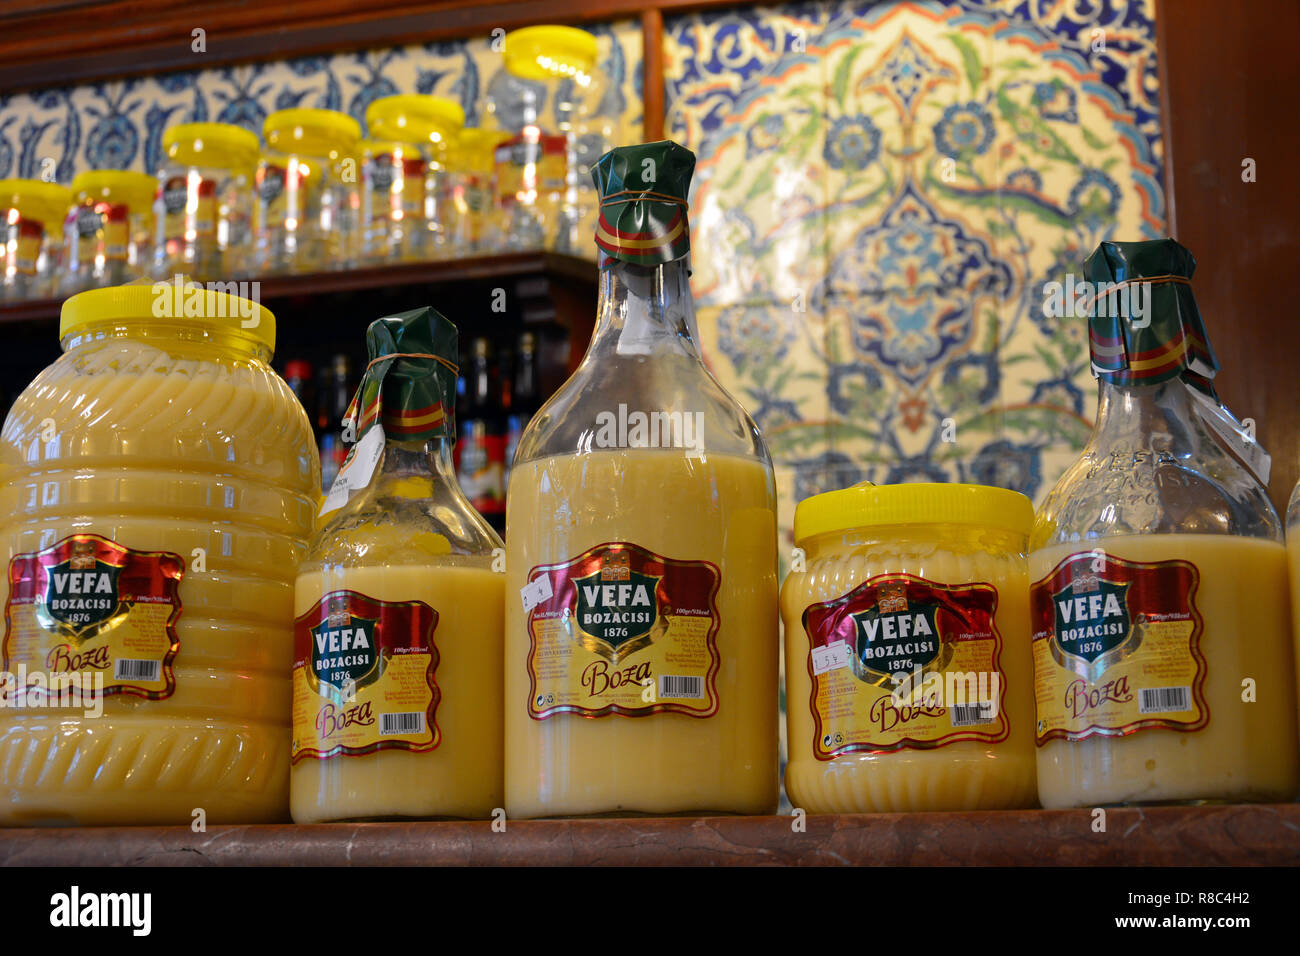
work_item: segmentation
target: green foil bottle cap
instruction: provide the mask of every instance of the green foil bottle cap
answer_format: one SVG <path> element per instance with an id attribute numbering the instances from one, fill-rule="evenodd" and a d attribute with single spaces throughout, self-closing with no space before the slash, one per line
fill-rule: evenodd
<path id="1" fill-rule="evenodd" d="M 654 266 L 681 258 L 691 250 L 687 199 L 696 156 L 689 150 L 672 141 L 665 141 L 613 148 L 593 166 L 592 176 L 600 198 L 600 213 L 595 233 L 596 245 L 609 257 L 640 265 Z"/>
<path id="2" fill-rule="evenodd" d="M 1084 264 L 1086 277 L 1095 286 L 1089 309 L 1089 342 L 1094 375 L 1106 381 L 1120 385 L 1153 384 L 1179 377 L 1208 394 L 1214 394 L 1210 381 L 1219 369 L 1197 306 L 1190 282 L 1196 263 L 1192 253 L 1172 238 L 1134 242 L 1103 241 Z"/>
<path id="3" fill-rule="evenodd" d="M 377 422 L 382 422 L 386 437 L 403 441 L 425 441 L 442 438 L 455 441 L 454 416 L 456 389 L 458 332 L 455 325 L 430 306 L 377 319 L 367 328 L 367 347 L 370 361 L 345 415 L 355 423 L 357 441 Z"/>

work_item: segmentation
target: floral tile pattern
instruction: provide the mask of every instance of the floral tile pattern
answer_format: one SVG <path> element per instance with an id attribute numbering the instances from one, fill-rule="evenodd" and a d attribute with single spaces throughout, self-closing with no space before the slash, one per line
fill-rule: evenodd
<path id="1" fill-rule="evenodd" d="M 1077 269 L 1102 238 L 1156 238 L 1166 228 L 1152 0 L 1123 0 L 1087 5 L 1019 0 L 924 2 L 827 0 L 687 15 L 668 22 L 669 133 L 700 156 L 692 203 L 696 250 L 694 281 L 706 351 L 718 376 L 754 414 L 784 472 L 782 518 L 787 535 L 797 499 L 858 481 L 961 480 L 1003 485 L 1042 497 L 1089 433 L 1096 395 L 1081 323 L 1044 318 L 1042 284 Z"/>
<path id="2" fill-rule="evenodd" d="M 58 182 L 67 183 L 81 170 L 101 168 L 155 172 L 162 156 L 162 134 L 168 126 L 186 122 L 215 121 L 237 124 L 260 134 L 265 116 L 278 109 L 294 107 L 328 108 L 347 112 L 364 125 L 365 108 L 376 98 L 399 93 L 431 93 L 456 98 L 465 110 L 467 125 L 493 125 L 486 113 L 487 91 L 503 72 L 501 55 L 485 39 L 425 44 L 160 75 L 81 87 L 40 90 L 0 97 L 0 177 L 37 177 L 49 169 Z M 642 41 L 639 23 L 621 21 L 588 27 L 598 38 L 606 90 L 598 111 L 604 140 L 613 143 L 640 141 L 643 112 L 641 90 Z M 592 144 L 591 151 L 603 150 L 605 142 Z"/>

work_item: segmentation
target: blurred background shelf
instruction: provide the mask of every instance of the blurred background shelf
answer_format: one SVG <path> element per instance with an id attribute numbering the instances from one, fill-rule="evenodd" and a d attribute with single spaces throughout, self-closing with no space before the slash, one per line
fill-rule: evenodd
<path id="1" fill-rule="evenodd" d="M 276 825 L 209 828 L 206 833 L 194 833 L 187 827 L 145 828 L 35 829 L 0 831 L 0 865 L 94 866 L 333 865 L 392 865 L 729 866 L 733 865 L 1016 866 L 1271 866 L 1300 864 L 1300 805 L 1127 808 L 1107 809 L 1104 832 L 1095 831 L 1093 810 L 807 816 L 805 832 L 793 832 L 792 817 L 735 817 L 507 822 L 506 832 L 494 832 L 490 823 L 388 823 L 311 826 Z"/>
<path id="2" fill-rule="evenodd" d="M 259 279 L 261 300 L 275 311 L 273 304 L 287 300 L 345 292 L 436 289 L 493 279 L 519 280 L 535 277 L 581 288 L 590 287 L 593 304 L 597 273 L 596 263 L 581 258 L 552 252 L 519 252 L 447 260 L 364 267 L 315 274 L 272 276 Z M 31 322 L 57 319 L 63 298 L 0 304 L 0 323 Z"/>
<path id="3" fill-rule="evenodd" d="M 419 263 L 410 263 L 260 279 L 260 299 L 277 317 L 276 367 L 281 370 L 289 359 L 307 359 L 320 369 L 340 347 L 354 353 L 354 366 L 364 357 L 364 329 L 379 316 L 427 305 L 437 308 L 458 326 L 463 347 L 478 335 L 491 338 L 500 350 L 507 349 L 524 329 L 536 332 L 542 395 L 549 395 L 578 363 L 589 341 L 596 311 L 598 270 L 595 262 L 557 253 L 523 252 Z M 40 371 L 59 355 L 57 324 L 62 299 L 0 305 L 0 323 L 9 346 L 0 355 L 0 373 L 5 383 L 5 406 Z"/>

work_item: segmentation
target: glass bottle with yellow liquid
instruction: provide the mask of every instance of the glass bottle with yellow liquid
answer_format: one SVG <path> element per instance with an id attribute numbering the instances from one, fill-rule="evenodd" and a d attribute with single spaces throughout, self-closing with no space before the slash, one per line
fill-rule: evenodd
<path id="1" fill-rule="evenodd" d="M 706 370 L 700 355 L 689 287 L 686 197 L 695 156 L 673 142 L 615 148 L 599 161 L 593 177 L 603 200 L 596 239 L 601 254 L 601 299 L 596 331 L 579 369 L 533 418 L 518 444 L 507 495 L 506 678 L 506 810 L 512 816 L 773 812 L 777 801 L 778 627 L 775 492 L 769 453 L 751 419 Z"/>
<path id="2" fill-rule="evenodd" d="M 1085 264 L 1094 294 L 1089 327 L 1093 369 L 1101 382 L 1097 425 L 1081 457 L 1064 475 L 1040 508 L 1030 546 L 1031 607 L 1036 688 L 1039 795 L 1045 808 L 1119 803 L 1290 800 L 1300 787 L 1286 560 L 1281 523 L 1263 484 L 1268 458 L 1219 402 L 1209 381 L 1217 368 L 1190 286 L 1195 259 L 1172 240 L 1103 243 Z"/>
<path id="3" fill-rule="evenodd" d="M 368 818 L 486 818 L 502 803 L 501 657 L 503 573 L 504 552 L 499 538 L 470 505 L 457 484 L 452 458 L 457 342 L 456 327 L 430 308 L 379 319 L 366 333 L 371 362 L 347 413 L 358 439 L 322 507 L 322 518 L 295 585 L 291 810 L 296 823 Z"/>

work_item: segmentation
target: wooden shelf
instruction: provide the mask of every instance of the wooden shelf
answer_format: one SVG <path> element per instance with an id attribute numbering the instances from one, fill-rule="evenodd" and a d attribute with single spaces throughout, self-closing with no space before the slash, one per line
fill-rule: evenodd
<path id="1" fill-rule="evenodd" d="M 389 823 L 312 826 L 225 826 L 194 834 L 188 827 L 0 830 L 0 864 L 62 866 L 94 865 L 195 866 L 230 865 L 621 865 L 625 866 L 702 865 L 1189 866 L 1300 865 L 1300 805 L 1131 808 L 1107 809 L 1105 832 L 1095 832 L 1093 810 L 820 816 L 806 817 L 806 832 L 793 832 L 791 817 L 735 817 L 507 822 L 505 832 L 494 832 L 490 823 Z"/>
<path id="2" fill-rule="evenodd" d="M 519 252 L 477 257 L 383 266 L 373 266 L 312 274 L 260 278 L 260 297 L 263 303 L 328 294 L 404 287 L 435 286 L 497 278 L 517 278 L 538 275 L 569 283 L 585 284 L 595 289 L 598 269 L 594 262 L 572 256 L 546 252 Z M 52 321 L 58 318 L 63 298 L 0 305 L 0 323 Z"/>

